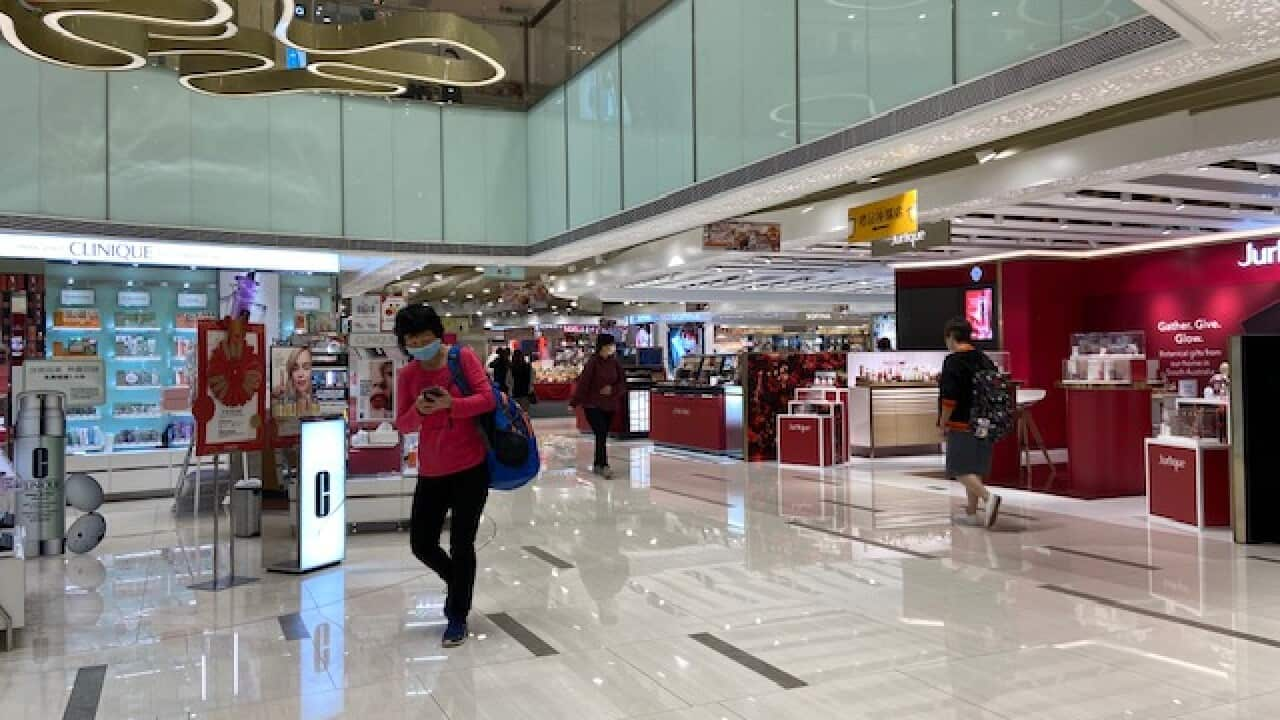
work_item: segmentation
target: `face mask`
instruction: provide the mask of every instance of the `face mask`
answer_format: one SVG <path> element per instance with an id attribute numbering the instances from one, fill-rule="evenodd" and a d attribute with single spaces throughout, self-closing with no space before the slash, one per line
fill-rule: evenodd
<path id="1" fill-rule="evenodd" d="M 439 339 L 427 345 L 422 347 L 407 349 L 408 354 L 415 360 L 423 362 L 428 362 L 436 356 L 440 350 L 442 344 Z"/>

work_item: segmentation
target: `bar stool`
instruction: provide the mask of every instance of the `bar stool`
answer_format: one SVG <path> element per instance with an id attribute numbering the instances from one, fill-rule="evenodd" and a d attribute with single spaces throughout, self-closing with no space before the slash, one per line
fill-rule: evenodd
<path id="1" fill-rule="evenodd" d="M 1030 410 L 1032 406 L 1041 401 L 1047 396 L 1047 390 L 1041 389 L 1019 387 L 1016 392 L 1016 426 L 1021 472 L 1025 474 L 1026 488 L 1032 490 L 1033 478 L 1031 459 L 1032 454 L 1037 451 L 1041 453 L 1049 469 L 1048 481 L 1043 489 L 1048 490 L 1052 488 L 1056 480 L 1056 468 L 1046 447 L 1041 433 Z"/>

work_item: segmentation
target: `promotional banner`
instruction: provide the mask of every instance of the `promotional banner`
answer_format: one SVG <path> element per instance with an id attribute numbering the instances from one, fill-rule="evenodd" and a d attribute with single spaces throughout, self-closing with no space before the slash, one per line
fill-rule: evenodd
<path id="1" fill-rule="evenodd" d="M 395 318 L 399 311 L 406 306 L 407 300 L 402 296 L 382 296 L 380 310 L 381 324 L 380 328 L 382 333 L 390 333 L 394 332 L 395 326 Z"/>
<path id="2" fill-rule="evenodd" d="M 668 330 L 668 368 L 673 371 L 680 366 L 684 358 L 688 355 L 698 355 L 702 353 L 704 327 L 702 323 L 686 323 L 679 325 L 671 326 Z"/>
<path id="3" fill-rule="evenodd" d="M 745 397 L 747 419 L 746 458 L 750 462 L 775 460 L 777 451 L 778 416 L 788 411 L 789 402 L 795 397 L 795 389 L 812 386 L 819 373 L 834 373 L 836 377 L 835 387 L 848 387 L 848 353 L 825 352 L 784 354 L 772 353 L 752 353 L 747 356 Z"/>
<path id="4" fill-rule="evenodd" d="M 358 420 L 375 422 L 395 419 L 395 399 L 396 373 L 406 360 L 404 354 L 395 348 L 362 348 L 355 350 L 352 356 L 352 368 L 355 374 L 356 410 Z"/>
<path id="5" fill-rule="evenodd" d="M 314 394 L 312 378 L 314 360 L 312 351 L 306 347 L 278 347 L 271 347 L 271 416 L 275 424 L 275 439 L 285 441 L 296 440 L 300 432 L 299 418 L 320 414 L 320 406 Z"/>
<path id="6" fill-rule="evenodd" d="M 29 359 L 24 365 L 23 390 L 34 392 L 57 392 L 65 394 L 67 408 L 89 408 L 106 404 L 105 367 L 100 357 L 86 357 L 80 358 L 66 357 L 51 359 Z"/>
<path id="7" fill-rule="evenodd" d="M 849 230 L 848 242 L 852 244 L 866 244 L 881 240 L 915 233 L 919 230 L 918 223 L 918 193 L 915 189 L 905 193 L 872 203 L 852 208 L 848 210 Z"/>
<path id="8" fill-rule="evenodd" d="M 196 451 L 201 455 L 239 450 L 260 450 L 264 446 L 266 419 L 266 350 L 265 327 L 228 318 L 221 321 L 201 320 L 198 328 L 197 343 L 198 373 L 193 414 L 196 420 Z"/>
<path id="9" fill-rule="evenodd" d="M 781 225 L 777 223 L 761 223 L 726 221 L 711 224 L 704 227 L 703 248 L 747 252 L 778 252 L 781 248 Z"/>
<path id="10" fill-rule="evenodd" d="M 301 423 L 301 441 L 299 477 L 297 494 L 298 508 L 298 571 L 305 571 L 341 562 L 345 556 L 346 519 L 345 502 L 347 447 L 346 422 L 341 418 L 310 419 Z"/>
<path id="11" fill-rule="evenodd" d="M 381 333 L 381 297 L 374 295 L 363 295 L 352 298 L 351 303 L 351 325 L 350 330 L 351 334 L 376 334 Z"/>

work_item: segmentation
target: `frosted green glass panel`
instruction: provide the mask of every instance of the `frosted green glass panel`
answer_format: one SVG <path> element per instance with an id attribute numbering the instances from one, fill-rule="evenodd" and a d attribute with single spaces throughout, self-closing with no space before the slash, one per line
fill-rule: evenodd
<path id="1" fill-rule="evenodd" d="M 950 87 L 953 81 L 952 0 L 921 0 L 907 4 L 899 0 L 866 0 L 869 18 L 869 110 L 872 115 L 878 115 Z"/>
<path id="2" fill-rule="evenodd" d="M 270 174 L 269 101 L 262 98 L 227 99 L 188 93 L 191 102 L 192 216 L 194 225 L 212 228 L 263 230 L 271 227 L 269 178 Z"/>
<path id="3" fill-rule="evenodd" d="M 1131 0 L 1062 0 L 1063 43 L 1070 43 L 1116 26 L 1140 16 L 1144 14 L 1144 10 Z"/>
<path id="4" fill-rule="evenodd" d="M 437 106 L 420 103 L 396 103 L 391 105 L 391 140 L 394 151 L 392 166 L 392 194 L 394 198 L 394 239 L 417 242 L 429 241 L 438 242 L 443 237 L 441 131 L 441 111 Z"/>
<path id="5" fill-rule="evenodd" d="M 625 206 L 632 207 L 692 183 L 694 176 L 693 120 L 692 0 L 677 0 L 621 42 L 620 60 L 622 86 L 623 182 Z"/>
<path id="6" fill-rule="evenodd" d="M 527 237 L 527 130 L 524 113 L 490 111 L 467 108 L 448 108 L 443 113 L 445 200 L 444 234 L 446 243 L 458 244 L 524 245 Z"/>
<path id="7" fill-rule="evenodd" d="M 485 153 L 486 183 L 482 197 L 491 204 L 486 213 L 487 235 L 488 244 L 507 246 L 524 246 L 527 240 L 527 126 L 525 113 L 486 111 L 485 115 L 486 137 Z"/>
<path id="8" fill-rule="evenodd" d="M 6 45 L 0 44 L 0 117 L 0 211 L 24 213 L 37 212 L 40 204 L 39 178 L 40 162 L 39 149 L 40 139 L 38 110 L 41 98 L 38 67 L 35 63 Z"/>
<path id="9" fill-rule="evenodd" d="M 40 213 L 54 216 L 105 220 L 107 213 L 106 146 L 107 79 L 104 73 L 79 71 L 39 62 L 40 87 L 40 174 Z M 68 108 L 68 100 L 74 98 L 74 109 Z"/>
<path id="10" fill-rule="evenodd" d="M 393 106 L 385 101 L 350 98 L 343 98 L 342 105 L 343 196 L 345 233 L 350 237 L 388 239 L 394 235 L 394 199 L 391 191 L 392 171 L 394 160 L 391 127 Z"/>
<path id="11" fill-rule="evenodd" d="M 107 73 L 110 98 L 108 105 L 108 175 L 110 186 L 110 216 L 112 220 L 188 226 L 192 224 L 191 181 L 191 93 L 177 84 L 171 71 L 155 68 L 147 68 L 128 72 Z"/>
<path id="12" fill-rule="evenodd" d="M 565 231 L 567 227 L 567 180 L 565 94 L 562 88 L 551 93 L 530 111 L 528 118 L 528 153 L 529 243 L 533 244 Z"/>
<path id="13" fill-rule="evenodd" d="M 796 90 L 795 53 L 795 4 L 773 0 L 694 0 L 697 178 L 705 179 L 785 149 L 796 142 L 795 97 Z M 760 52 L 761 47 L 770 47 L 770 52 Z"/>
<path id="14" fill-rule="evenodd" d="M 595 63 L 570 81 L 566 96 L 568 124 L 569 226 L 576 227 L 618 212 L 621 208 L 621 142 L 618 53 L 615 49 L 605 54 Z"/>
<path id="15" fill-rule="evenodd" d="M 798 9 L 799 55 L 799 102 L 798 117 L 801 140 L 806 142 L 843 129 L 869 117 L 872 113 L 872 103 L 868 85 L 868 40 L 869 12 L 863 9 L 865 3 L 849 3 L 858 7 L 849 7 L 826 0 L 799 0 Z"/>
<path id="16" fill-rule="evenodd" d="M 337 236 L 342 234 L 342 204 L 340 102 L 337 97 L 312 95 L 285 95 L 270 97 L 270 157 L 271 229 L 278 232 Z"/>
<path id="17" fill-rule="evenodd" d="M 1061 0 L 958 0 L 956 8 L 956 46 L 957 80 L 963 82 L 1014 64 L 1062 45 Z"/>

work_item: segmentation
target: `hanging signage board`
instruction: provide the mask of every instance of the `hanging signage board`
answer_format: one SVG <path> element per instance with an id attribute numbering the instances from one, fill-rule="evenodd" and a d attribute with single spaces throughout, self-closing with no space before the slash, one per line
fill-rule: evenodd
<path id="1" fill-rule="evenodd" d="M 196 451 L 202 455 L 239 450 L 253 451 L 263 449 L 267 416 L 266 349 L 266 334 L 264 326 L 227 319 L 222 321 L 200 320 L 197 338 L 198 371 L 196 400 L 193 404 L 193 413 L 196 420 Z"/>
<path id="2" fill-rule="evenodd" d="M 866 244 L 893 237 L 918 232 L 918 190 L 911 190 L 904 193 L 872 203 L 852 208 L 848 210 L 849 230 L 848 241 L 852 244 Z"/>
<path id="3" fill-rule="evenodd" d="M 117 306 L 125 308 L 151 307 L 151 294 L 147 291 L 125 290 L 117 291 Z"/>
<path id="4" fill-rule="evenodd" d="M 917 252 L 949 245 L 951 238 L 951 226 L 949 221 L 942 221 L 921 226 L 916 231 L 878 240 L 871 243 L 872 257 L 883 257 L 912 252 Z"/>
<path id="5" fill-rule="evenodd" d="M 779 252 L 781 248 L 781 225 L 777 223 L 761 223 L 729 221 L 710 224 L 704 227 L 703 248 L 745 252 Z"/>
<path id="6" fill-rule="evenodd" d="M 70 358 L 48 359 L 27 359 L 23 365 L 23 391 L 56 392 L 66 395 L 66 406 L 70 408 L 82 408 L 95 407 L 106 403 L 105 367 L 101 357 Z"/>
<path id="7" fill-rule="evenodd" d="M 209 294 L 201 292 L 179 292 L 177 298 L 177 306 L 181 309 L 207 309 L 209 302 Z"/>

